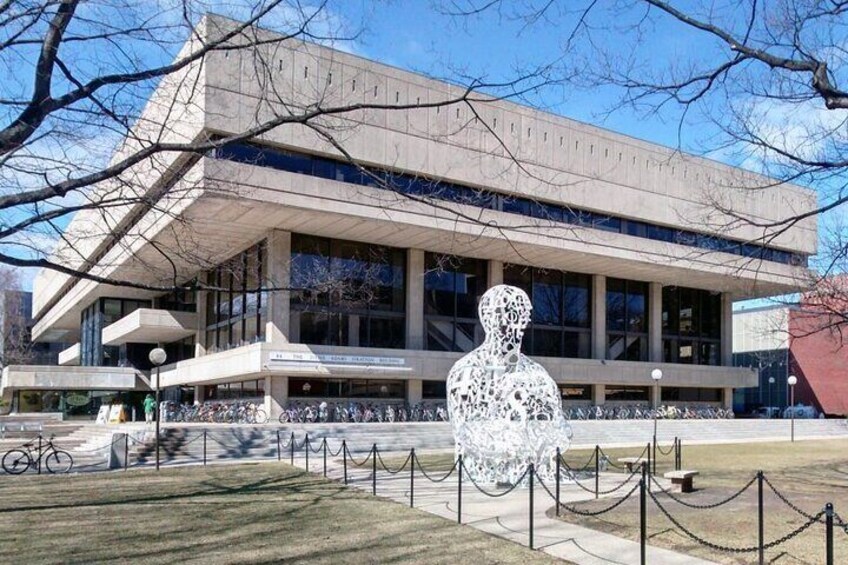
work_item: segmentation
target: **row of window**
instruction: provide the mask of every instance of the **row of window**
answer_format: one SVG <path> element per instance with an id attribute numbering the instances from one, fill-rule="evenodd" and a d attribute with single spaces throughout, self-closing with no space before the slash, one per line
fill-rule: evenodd
<path id="1" fill-rule="evenodd" d="M 374 168 L 361 168 L 346 162 L 249 144 L 232 144 L 217 149 L 212 153 L 212 157 L 261 166 L 343 182 L 393 190 L 400 193 L 432 198 L 556 222 L 593 228 L 649 239 L 787 264 L 806 265 L 808 257 L 781 250 L 700 233 L 657 225 L 530 199 L 507 195 L 451 183 L 427 179 L 420 176 L 396 173 Z"/>

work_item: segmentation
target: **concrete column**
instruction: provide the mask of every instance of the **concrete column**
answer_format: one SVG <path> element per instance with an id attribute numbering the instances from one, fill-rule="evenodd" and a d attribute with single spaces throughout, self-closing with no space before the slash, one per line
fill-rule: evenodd
<path id="1" fill-rule="evenodd" d="M 649 284 L 648 317 L 648 338 L 649 360 L 653 362 L 663 362 L 662 335 L 662 284 L 653 282 Z"/>
<path id="2" fill-rule="evenodd" d="M 597 405 L 601 405 L 605 404 L 605 385 L 601 384 L 592 385 L 592 400 L 593 404 Z"/>
<path id="3" fill-rule="evenodd" d="M 424 340 L 424 287 L 425 255 L 424 250 L 414 249 L 407 249 L 406 279 L 406 349 L 423 350 L 425 345 Z"/>
<path id="4" fill-rule="evenodd" d="M 726 366 L 732 366 L 733 317 L 732 304 L 732 296 L 728 293 L 722 293 L 721 298 L 721 343 L 720 345 L 721 365 Z M 732 390 L 731 392 L 731 403 L 732 401 Z"/>
<path id="5" fill-rule="evenodd" d="M 194 386 L 194 395 L 195 401 L 200 401 L 201 403 L 205 400 L 204 395 L 204 386 L 200 385 L 198 386 Z"/>
<path id="6" fill-rule="evenodd" d="M 491 288 L 493 286 L 503 284 L 503 261 L 489 260 L 487 264 L 487 288 Z"/>
<path id="7" fill-rule="evenodd" d="M 731 387 L 724 387 L 722 395 L 722 402 L 723 408 L 728 409 L 733 409 L 733 401 L 734 389 Z"/>
<path id="8" fill-rule="evenodd" d="M 594 275 L 592 285 L 592 357 L 595 359 L 606 359 L 606 277 L 602 275 Z"/>
<path id="9" fill-rule="evenodd" d="M 288 390 L 288 376 L 265 376 L 265 395 L 264 408 L 268 417 L 270 422 L 277 421 L 282 411 L 287 404 Z"/>
<path id="10" fill-rule="evenodd" d="M 205 331 L 207 323 L 207 301 L 208 291 L 198 291 L 196 301 L 197 322 L 195 330 L 195 357 L 200 357 L 206 354 Z M 205 283 L 208 279 L 205 272 L 199 279 Z"/>
<path id="11" fill-rule="evenodd" d="M 410 379 L 407 383 L 407 403 L 411 406 L 422 402 L 423 398 L 422 387 L 423 389 L 423 383 L 421 379 Z"/>
<path id="12" fill-rule="evenodd" d="M 291 242 L 291 232 L 279 230 L 272 230 L 269 234 L 267 240 L 267 258 L 264 275 L 264 282 L 267 287 L 277 289 L 286 289 L 270 291 L 266 294 L 268 302 L 265 341 L 271 343 L 284 344 L 289 342 L 290 308 L 290 294 L 288 290 L 290 283 Z"/>

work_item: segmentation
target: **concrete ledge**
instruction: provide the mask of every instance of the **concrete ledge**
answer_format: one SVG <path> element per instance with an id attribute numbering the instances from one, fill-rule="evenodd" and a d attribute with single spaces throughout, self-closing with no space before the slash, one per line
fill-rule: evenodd
<path id="1" fill-rule="evenodd" d="M 59 390 L 76 389 L 89 390 L 93 389 L 110 390 L 131 390 L 136 388 L 136 380 L 137 370 L 133 368 L 117 367 L 88 367 L 32 366 L 13 365 L 3 368 L 0 384 L 0 395 L 13 390 L 23 389 L 44 390 Z"/>
<path id="2" fill-rule="evenodd" d="M 80 361 L 80 344 L 79 342 L 58 353 L 58 365 L 64 366 L 79 365 Z"/>
<path id="3" fill-rule="evenodd" d="M 165 343 L 178 340 L 194 334 L 196 330 L 197 320 L 197 314 L 193 312 L 171 311 L 156 309 L 141 308 L 134 311 L 116 322 L 102 329 L 102 341 L 104 345 L 120 345 L 128 342 L 143 343 Z"/>

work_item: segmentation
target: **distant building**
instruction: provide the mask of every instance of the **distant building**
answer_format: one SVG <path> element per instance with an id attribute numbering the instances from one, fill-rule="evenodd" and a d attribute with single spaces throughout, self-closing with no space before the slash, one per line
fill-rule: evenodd
<path id="1" fill-rule="evenodd" d="M 58 353 L 67 346 L 62 343 L 38 342 L 31 342 L 31 331 L 35 322 L 32 316 L 32 292 L 9 290 L 0 291 L 0 331 L 2 335 L 0 342 L 0 366 L 13 365 L 43 365 L 56 364 L 58 360 Z"/>
<path id="2" fill-rule="evenodd" d="M 753 368 L 759 372 L 759 386 L 735 389 L 734 408 L 735 412 L 747 413 L 764 406 L 787 407 L 790 402 L 788 376 L 795 375 L 798 380 L 795 390 L 795 402 L 811 406 L 828 416 L 848 416 L 848 348 L 843 347 L 841 335 L 823 328 L 827 314 L 821 311 L 805 296 L 798 305 L 781 305 L 736 312 L 733 316 L 733 361 L 736 366 Z"/>

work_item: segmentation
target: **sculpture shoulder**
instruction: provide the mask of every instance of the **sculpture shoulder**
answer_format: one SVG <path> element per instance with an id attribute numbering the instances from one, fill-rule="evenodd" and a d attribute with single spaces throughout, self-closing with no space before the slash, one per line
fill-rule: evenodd
<path id="1" fill-rule="evenodd" d="M 454 380 L 462 377 L 472 371 L 484 369 L 482 361 L 479 355 L 474 350 L 461 358 L 453 365 L 448 374 L 448 381 Z"/>

